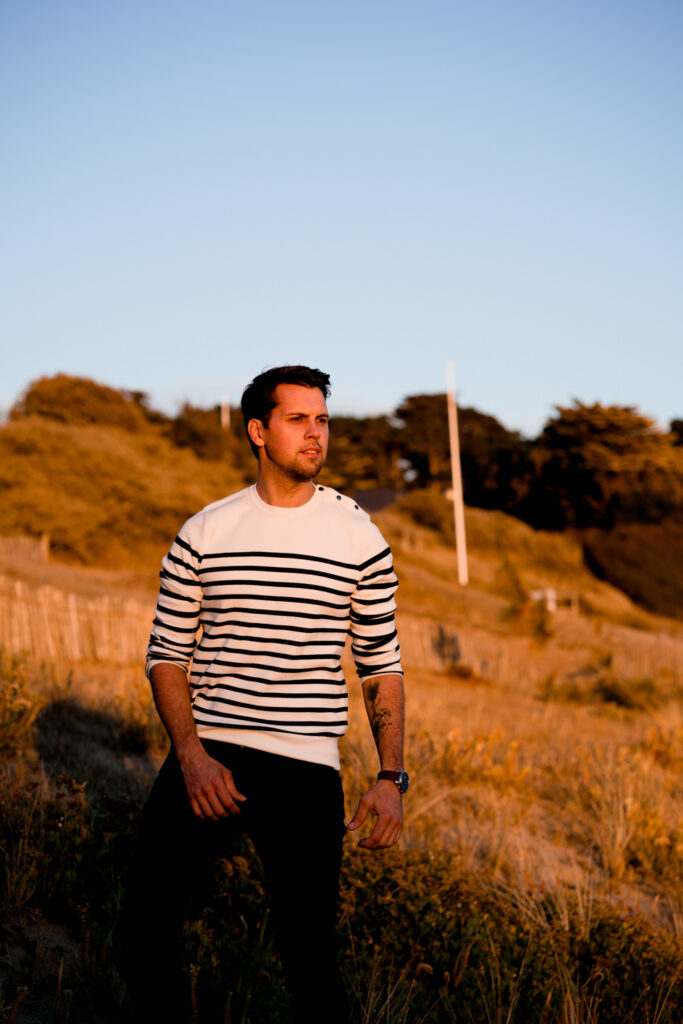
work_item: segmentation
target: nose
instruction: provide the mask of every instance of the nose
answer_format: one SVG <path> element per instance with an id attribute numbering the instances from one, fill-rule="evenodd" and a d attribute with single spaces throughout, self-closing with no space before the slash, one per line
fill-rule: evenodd
<path id="1" fill-rule="evenodd" d="M 314 419 L 309 425 L 306 434 L 307 437 L 318 438 L 320 435 L 320 428 L 317 422 Z"/>

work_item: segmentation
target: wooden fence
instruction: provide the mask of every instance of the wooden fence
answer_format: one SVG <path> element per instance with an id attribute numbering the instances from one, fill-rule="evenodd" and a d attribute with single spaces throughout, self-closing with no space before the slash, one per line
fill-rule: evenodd
<path id="1" fill-rule="evenodd" d="M 13 654 L 23 653 L 35 659 L 58 663 L 100 662 L 115 666 L 142 665 L 153 618 L 153 605 L 121 597 L 76 595 L 46 585 L 37 587 L 0 575 L 0 647 Z M 529 637 L 494 634 L 482 628 L 446 626 L 427 618 L 400 614 L 399 631 L 404 664 L 407 668 L 439 672 L 467 672 L 495 683 L 531 689 L 558 669 L 558 657 L 564 674 L 579 670 L 596 655 L 587 648 L 585 636 L 579 636 L 576 617 L 566 621 L 568 631 L 561 647 L 538 647 Z M 602 622 L 594 642 L 612 654 L 612 667 L 616 674 L 628 678 L 658 677 L 663 673 L 677 679 L 683 678 L 683 636 L 639 631 Z"/>
<path id="2" fill-rule="evenodd" d="M 13 654 L 26 654 L 35 659 L 56 662 L 104 662 L 113 665 L 132 665 L 143 661 L 153 617 L 153 606 L 138 601 L 105 595 L 96 597 L 68 593 L 47 585 L 37 587 L 0 575 L 0 647 Z M 405 663 L 432 671 L 443 671 L 461 658 L 460 642 L 455 632 L 430 621 L 404 617 L 401 621 L 401 643 Z"/>
<path id="3" fill-rule="evenodd" d="M 110 596 L 88 597 L 62 591 L 50 586 L 32 587 L 20 581 L 0 576 L 0 646 L 14 654 L 24 653 L 36 659 L 54 662 L 102 661 L 114 665 L 127 665 L 143 661 L 153 616 L 153 607 L 133 600 Z"/>

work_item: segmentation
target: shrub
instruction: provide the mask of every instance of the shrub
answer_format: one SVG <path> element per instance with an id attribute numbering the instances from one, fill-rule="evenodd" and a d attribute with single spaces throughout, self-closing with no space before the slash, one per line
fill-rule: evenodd
<path id="1" fill-rule="evenodd" d="M 153 428 L 138 435 L 95 424 L 86 429 L 34 416 L 9 423 L 0 433 L 0 534 L 51 534 L 51 552 L 85 564 L 136 565 L 153 551 L 154 563 L 168 546 L 184 519 L 242 484 L 240 477 L 226 465 L 211 471 L 188 450 L 179 450 Z"/>
<path id="2" fill-rule="evenodd" d="M 593 530 L 585 532 L 582 536 L 585 562 L 594 574 L 621 589 L 634 600 L 653 612 L 683 620 L 683 523 L 670 521 L 662 524 L 623 524 L 610 531 Z"/>
<path id="3" fill-rule="evenodd" d="M 35 415 L 74 425 L 98 424 L 118 427 L 128 431 L 138 430 L 146 424 L 140 405 L 125 393 L 89 379 L 60 374 L 50 377 L 42 377 L 32 383 L 11 411 L 11 419 Z"/>
<path id="4" fill-rule="evenodd" d="M 434 531 L 438 533 L 451 544 L 453 543 L 454 528 L 453 521 L 453 505 L 438 487 L 430 487 L 414 490 L 400 497 L 396 504 L 397 509 L 404 513 L 418 525 Z"/>
<path id="5" fill-rule="evenodd" d="M 0 648 L 0 753 L 6 756 L 16 753 L 24 741 L 32 724 L 42 705 L 43 701 L 29 684 L 26 660 L 16 655 L 8 655 Z"/>

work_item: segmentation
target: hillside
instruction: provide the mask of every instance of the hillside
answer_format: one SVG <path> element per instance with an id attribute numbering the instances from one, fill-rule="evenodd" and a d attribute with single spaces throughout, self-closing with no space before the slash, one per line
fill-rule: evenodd
<path id="1" fill-rule="evenodd" d="M 47 532 L 53 557 L 72 563 L 112 567 L 130 567 L 156 563 L 182 522 L 201 507 L 241 485 L 242 475 L 228 464 L 199 459 L 189 448 L 178 448 L 157 427 L 142 420 L 136 430 L 101 424 L 67 424 L 42 416 L 33 415 L 7 422 L 0 430 L 0 535 L 28 534 L 37 537 Z"/>
<path id="2" fill-rule="evenodd" d="M 343 867 L 342 922 L 344 969 L 357 1024 L 510 1020 L 548 1024 L 598 1020 L 677 1024 L 682 991 L 683 763 L 683 629 L 675 619 L 645 611 L 586 567 L 585 550 L 605 578 L 615 566 L 627 566 L 631 588 L 655 566 L 644 601 L 661 589 L 661 610 L 677 610 L 677 585 L 658 587 L 675 574 L 676 528 L 651 525 L 607 533 L 539 532 L 503 512 L 466 509 L 470 585 L 458 586 L 451 506 L 436 487 L 408 493 L 373 516 L 393 547 L 399 580 L 399 625 L 406 677 L 408 718 L 406 760 L 412 776 L 401 846 L 382 858 L 367 858 L 348 842 Z M 186 410 L 172 428 L 121 393 L 85 382 L 81 402 L 69 405 L 61 392 L 73 382 L 60 380 L 43 383 L 0 433 L 0 906 L 7 924 L 0 932 L 0 1020 L 39 1024 L 53 1020 L 107 1024 L 121 988 L 111 964 L 111 931 L 137 813 L 167 744 L 140 669 L 152 617 L 159 561 L 181 522 L 203 505 L 242 486 L 250 457 L 208 411 Z M 219 927 L 220 907 L 205 910 L 188 932 L 188 968 L 196 980 L 199 1002 L 218 993 L 239 1019 L 283 1021 L 279 968 L 267 940 L 258 872 L 241 852 L 222 866 L 222 898 L 235 912 Z M 341 749 L 348 811 L 374 774 L 375 756 L 352 666 L 346 658 L 351 693 L 350 726 Z M 45 546 L 15 537 L 49 535 L 49 558 Z"/>
<path id="3" fill-rule="evenodd" d="M 675 620 L 653 615 L 637 607 L 619 590 L 594 578 L 584 565 L 581 544 L 570 536 L 536 531 L 504 513 L 472 509 L 465 510 L 471 583 L 466 588 L 458 587 L 454 545 L 444 543 L 443 536 L 409 521 L 400 507 L 386 510 L 375 517 L 394 549 L 400 578 L 400 614 L 421 623 L 438 623 L 446 640 L 451 633 L 458 638 L 452 653 L 452 672 L 467 672 L 535 696 L 545 687 L 590 703 L 592 688 L 608 689 L 618 675 L 623 692 L 613 694 L 614 704 L 638 703 L 649 687 L 653 703 L 666 696 L 680 694 L 679 681 L 683 676 L 683 631 Z M 547 591 L 556 602 L 556 611 L 548 611 Z"/>
<path id="4" fill-rule="evenodd" d="M 402 500 L 375 517 L 394 549 L 399 579 L 400 625 L 407 680 L 408 730 L 406 760 L 412 776 L 401 847 L 383 858 L 369 858 L 347 843 L 343 869 L 342 918 L 344 969 L 358 1024 L 394 1024 L 515 1019 L 546 1024 L 596 1019 L 676 1024 L 683 966 L 680 938 L 683 858 L 683 731 L 680 716 L 683 639 L 679 623 L 640 611 L 622 594 L 586 571 L 577 539 L 536 532 L 503 513 L 467 509 L 471 585 L 458 587 L 446 506 L 423 495 Z M 147 792 L 165 744 L 139 664 L 91 660 L 47 666 L 5 654 L 0 660 L 4 699 L 0 704 L 0 765 L 6 783 L 0 793 L 0 902 L 8 924 L 0 938 L 0 984 L 8 1011 L 25 1001 L 16 1024 L 47 1024 L 56 1008 L 67 1020 L 62 987 L 68 988 L 69 1021 L 103 1024 L 119 989 L 111 967 L 111 924 L 117 916 L 116 888 L 130 848 L 135 810 Z M 199 974 L 198 993 L 230 990 L 239 1019 L 283 1021 L 278 963 L 264 940 L 260 877 L 241 852 L 221 867 L 222 900 L 240 914 L 239 930 L 216 922 L 221 909 L 206 910 L 188 933 L 188 961 Z M 23 617 L 39 612 L 43 599 L 78 610 L 87 633 L 86 606 L 107 596 L 112 617 L 127 595 L 139 612 L 139 651 L 152 613 L 156 556 L 136 571 L 0 558 L 0 576 L 11 573 L 30 592 Z M 374 772 L 375 759 L 358 688 L 350 669 L 351 717 L 341 756 L 349 811 Z M 531 592 L 553 587 L 560 605 L 552 614 Z M 219 967 L 205 956 L 224 935 Z M 140 456 L 135 441 L 127 450 L 130 467 Z"/>
<path id="5" fill-rule="evenodd" d="M 655 612 L 683 620 L 683 522 L 669 520 L 659 523 L 634 523 L 619 525 L 610 531 L 590 530 L 583 533 L 582 538 L 587 565 L 596 575 L 628 593 L 633 600 Z"/>
<path id="6" fill-rule="evenodd" d="M 171 533 L 193 511 L 250 479 L 255 465 L 237 413 L 224 430 L 220 410 L 184 405 L 173 418 L 150 408 L 145 394 L 115 389 L 88 379 L 59 374 L 33 381 L 11 409 L 9 422 L 0 427 L 0 534 L 49 535 L 53 556 L 71 564 L 138 567 L 157 563 Z M 585 562 L 598 577 L 612 583 L 649 611 L 683 620 L 683 525 L 676 502 L 683 465 L 678 434 L 666 434 L 632 409 L 579 405 L 572 410 L 561 410 L 537 441 L 526 443 L 474 409 L 461 409 L 461 450 L 465 497 L 469 504 L 511 512 L 537 527 L 563 527 L 582 543 Z M 403 499 L 404 510 L 424 526 L 434 527 L 451 543 L 450 510 L 441 493 L 450 474 L 447 438 L 442 428 L 444 396 L 412 396 L 390 417 L 335 417 L 329 456 L 319 481 L 350 493 L 401 492 L 406 465 L 419 486 Z M 505 562 L 501 571 L 514 591 L 514 564 Z M 555 465 L 555 442 L 572 453 Z M 552 481 L 537 473 L 538 466 L 552 469 Z M 586 476 L 584 459 L 593 467 Z"/>

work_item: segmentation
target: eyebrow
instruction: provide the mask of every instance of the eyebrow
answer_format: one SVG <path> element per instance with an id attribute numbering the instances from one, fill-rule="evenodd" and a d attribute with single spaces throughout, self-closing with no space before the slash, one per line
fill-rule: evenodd
<path id="1" fill-rule="evenodd" d="M 311 414 L 300 410 L 291 410 L 285 412 L 284 415 L 289 416 L 307 416 Z M 323 412 L 314 414 L 316 418 L 329 418 L 329 412 L 321 413 Z"/>

